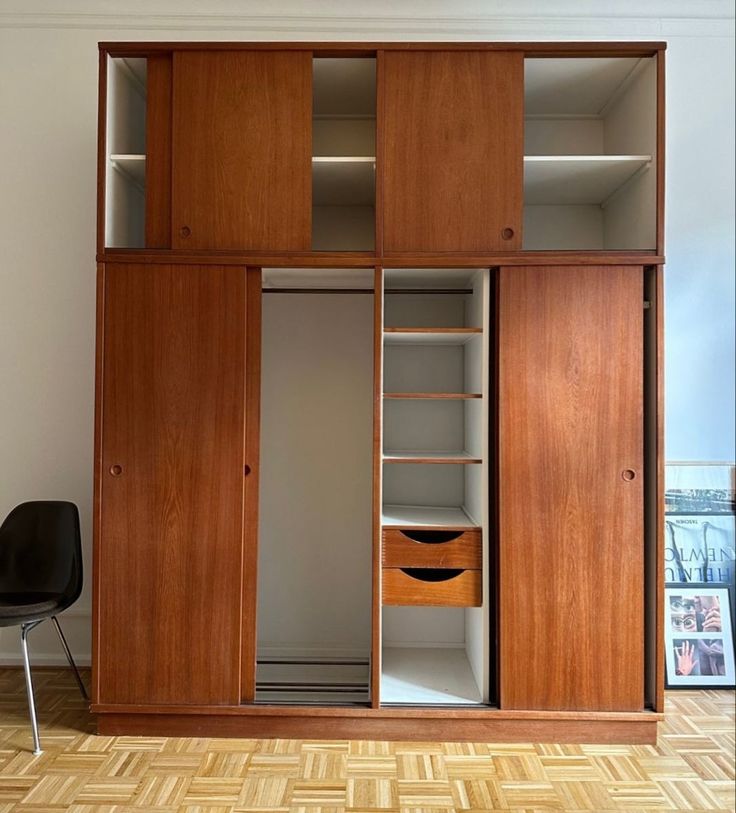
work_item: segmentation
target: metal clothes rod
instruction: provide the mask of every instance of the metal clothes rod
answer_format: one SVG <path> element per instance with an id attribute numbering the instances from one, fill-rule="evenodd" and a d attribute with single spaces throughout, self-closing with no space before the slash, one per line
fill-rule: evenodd
<path id="1" fill-rule="evenodd" d="M 341 288 L 263 288 L 261 293 L 269 294 L 375 294 L 374 289 Z M 384 289 L 384 295 L 409 295 L 426 294 L 449 295 L 468 295 L 473 293 L 472 289 L 413 289 Z"/>

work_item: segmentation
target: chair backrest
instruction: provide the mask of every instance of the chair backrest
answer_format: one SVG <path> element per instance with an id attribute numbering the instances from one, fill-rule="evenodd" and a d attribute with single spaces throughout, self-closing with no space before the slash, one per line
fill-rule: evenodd
<path id="1" fill-rule="evenodd" d="M 60 501 L 31 501 L 20 504 L 13 509 L 0 527 L 0 592 L 13 593 L 40 592 L 56 593 L 63 596 L 65 606 L 74 602 L 80 596 L 83 580 L 80 524 L 78 509 L 74 503 Z"/>

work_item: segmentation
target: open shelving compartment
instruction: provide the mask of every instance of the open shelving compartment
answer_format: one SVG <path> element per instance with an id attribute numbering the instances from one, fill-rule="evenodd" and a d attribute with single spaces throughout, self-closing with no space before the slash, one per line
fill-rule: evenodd
<path id="1" fill-rule="evenodd" d="M 147 59 L 138 57 L 108 57 L 107 65 L 106 142 L 106 165 L 105 246 L 118 248 L 143 248 L 145 244 L 146 127 Z"/>
<path id="2" fill-rule="evenodd" d="M 372 251 L 375 247 L 376 85 L 376 59 L 369 57 L 317 57 L 313 61 L 312 250 Z"/>
<path id="3" fill-rule="evenodd" d="M 524 233 L 523 250 L 648 250 L 656 248 L 657 141 L 657 57 L 526 57 L 525 62 Z"/>
<path id="4" fill-rule="evenodd" d="M 384 274 L 382 461 L 382 613 L 381 704 L 456 706 L 489 704 L 491 700 L 491 651 L 488 511 L 489 389 L 489 305 L 491 272 L 487 269 L 387 269 Z"/>

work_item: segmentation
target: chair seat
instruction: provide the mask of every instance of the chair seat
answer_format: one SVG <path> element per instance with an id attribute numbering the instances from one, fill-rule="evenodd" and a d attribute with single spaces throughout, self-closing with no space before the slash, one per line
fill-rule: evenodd
<path id="1" fill-rule="evenodd" d="M 58 593 L 38 592 L 26 592 L 20 593 L 0 592 L 0 626 L 18 625 L 23 622 L 51 616 L 61 611 L 64 607 L 64 596 Z"/>

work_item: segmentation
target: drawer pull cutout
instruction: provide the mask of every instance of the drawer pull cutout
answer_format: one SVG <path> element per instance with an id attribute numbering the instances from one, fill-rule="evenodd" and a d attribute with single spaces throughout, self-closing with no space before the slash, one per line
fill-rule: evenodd
<path id="1" fill-rule="evenodd" d="M 405 568 L 401 568 L 401 571 L 408 576 L 419 581 L 426 582 L 442 582 L 447 581 L 456 577 L 463 573 L 464 569 Z"/>
<path id="2" fill-rule="evenodd" d="M 439 544 L 451 541 L 461 536 L 465 532 L 461 531 L 421 530 L 412 531 L 402 530 L 401 534 L 414 542 L 426 544 Z"/>

